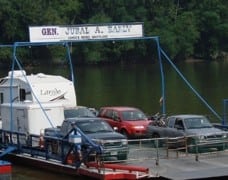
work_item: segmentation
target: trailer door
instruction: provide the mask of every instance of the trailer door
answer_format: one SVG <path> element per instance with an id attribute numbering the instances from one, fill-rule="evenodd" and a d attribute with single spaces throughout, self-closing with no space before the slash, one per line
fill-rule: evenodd
<path id="1" fill-rule="evenodd" d="M 22 133 L 26 133 L 27 129 L 25 125 L 26 124 L 25 113 L 25 109 L 16 109 L 16 127 L 17 131 Z"/>

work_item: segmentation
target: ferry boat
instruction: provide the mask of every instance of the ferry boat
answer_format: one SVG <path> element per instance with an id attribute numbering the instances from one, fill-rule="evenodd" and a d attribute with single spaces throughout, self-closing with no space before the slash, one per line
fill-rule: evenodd
<path id="1" fill-rule="evenodd" d="M 16 57 L 13 62 L 19 66 L 19 70 L 11 69 L 6 77 L 1 78 L 0 83 L 0 103 L 1 125 L 0 129 L 1 143 L 0 150 L 1 152 L 0 157 L 10 160 L 24 163 L 39 167 L 44 167 L 51 170 L 56 170 L 60 172 L 79 176 L 83 175 L 99 179 L 140 179 L 150 176 L 149 169 L 141 166 L 119 164 L 105 163 L 99 159 L 99 155 L 96 155 L 96 159 L 92 162 L 84 163 L 83 159 L 76 159 L 77 154 L 73 151 L 66 152 L 62 151 L 57 154 L 50 154 L 47 140 L 50 141 L 50 137 L 45 137 L 43 133 L 45 128 L 53 128 L 61 125 L 64 119 L 64 109 L 67 109 L 77 107 L 75 88 L 73 81 L 57 75 L 50 75 L 41 73 L 27 75 Z M 87 138 L 86 135 L 80 132 L 81 137 L 72 137 L 69 135 L 63 138 L 54 137 L 59 140 L 57 146 L 61 146 L 64 151 L 64 146 L 76 146 L 79 138 Z M 96 146 L 89 140 L 91 148 L 88 153 L 88 157 L 91 153 L 102 154 L 101 148 Z"/>

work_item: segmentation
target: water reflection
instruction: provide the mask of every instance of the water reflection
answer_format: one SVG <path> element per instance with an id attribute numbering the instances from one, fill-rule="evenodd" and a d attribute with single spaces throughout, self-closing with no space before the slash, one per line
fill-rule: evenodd
<path id="1" fill-rule="evenodd" d="M 99 66 L 80 66 L 74 67 L 75 71 L 75 81 L 78 104 L 98 108 L 102 106 L 113 105 L 134 106 L 139 108 L 149 114 L 154 114 L 162 109 L 161 108 L 159 102 L 161 95 L 161 80 L 159 66 L 159 64 L 138 64 Z M 223 114 L 222 100 L 227 97 L 226 93 L 228 89 L 227 77 L 228 71 L 228 64 L 215 62 L 210 63 L 200 62 L 195 63 L 187 63 L 177 64 L 177 67 L 192 86 L 206 101 L 221 117 Z M 193 113 L 210 115 L 214 118 L 212 113 L 184 82 L 176 72 L 169 64 L 165 63 L 164 69 L 165 75 L 166 97 L 166 114 L 187 113 Z M 69 76 L 69 71 L 68 67 L 54 67 L 42 66 L 27 70 L 27 74 L 40 72 L 50 74 L 62 75 L 68 78 Z M 5 76 L 8 72 L 8 70 L 1 70 L 0 76 Z"/>
<path id="2" fill-rule="evenodd" d="M 63 175 L 65 174 L 60 174 L 48 172 L 44 170 L 39 169 L 35 169 L 30 167 L 15 165 L 13 163 L 13 168 L 12 166 L 13 171 L 12 176 L 12 180 L 39 180 L 43 179 L 54 180 L 61 180 L 65 179 L 70 180 L 75 180 L 76 177 L 69 176 Z M 83 178 L 85 180 L 87 179 L 85 177 L 85 179 Z"/>
<path id="3" fill-rule="evenodd" d="M 126 105 L 139 107 L 147 113 L 152 114 L 158 112 L 161 108 L 159 104 L 159 100 L 161 96 L 161 85 L 159 68 L 157 64 L 139 64 L 135 65 L 121 65 L 109 67 L 84 67 L 76 68 L 77 82 L 77 90 L 78 104 L 90 106 L 99 108 L 100 106 L 113 105 Z M 193 87 L 206 101 L 219 115 L 222 115 L 222 100 L 226 98 L 226 94 L 228 87 L 226 76 L 228 72 L 227 68 L 227 64 L 221 63 L 184 63 L 177 66 L 188 81 Z M 167 114 L 184 113 L 193 113 L 209 115 L 213 117 L 213 114 L 182 80 L 172 67 L 166 64 L 164 68 L 165 73 L 166 91 L 166 109 Z"/>

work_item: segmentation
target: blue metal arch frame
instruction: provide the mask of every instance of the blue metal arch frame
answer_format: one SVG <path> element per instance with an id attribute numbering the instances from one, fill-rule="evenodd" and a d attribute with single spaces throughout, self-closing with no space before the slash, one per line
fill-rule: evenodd
<path id="1" fill-rule="evenodd" d="M 222 118 L 215 111 L 207 102 L 191 85 L 184 76 L 178 69 L 160 46 L 159 36 L 154 36 L 150 37 L 146 37 L 126 38 L 122 38 L 118 39 L 118 38 L 113 39 L 83 40 L 72 41 L 52 42 L 43 42 L 39 43 L 25 42 L 16 42 L 12 45 L 5 45 L 3 46 L 9 47 L 13 47 L 13 60 L 11 69 L 14 70 L 15 66 L 15 61 L 19 67 L 20 68 L 22 68 L 18 60 L 16 55 L 18 47 L 33 46 L 61 45 L 66 47 L 66 49 L 67 55 L 71 73 L 71 79 L 74 84 L 75 84 L 75 79 L 72 62 L 70 54 L 69 43 L 91 42 L 97 42 L 112 41 L 116 41 L 137 40 L 154 40 L 156 44 L 157 48 L 158 58 L 160 68 L 161 84 L 161 99 L 162 97 L 161 105 L 162 109 L 161 110 L 163 114 L 166 114 L 166 103 L 165 80 L 163 64 L 162 57 L 164 57 L 170 64 L 182 79 L 187 85 L 195 94 L 207 107 L 221 122 Z"/>

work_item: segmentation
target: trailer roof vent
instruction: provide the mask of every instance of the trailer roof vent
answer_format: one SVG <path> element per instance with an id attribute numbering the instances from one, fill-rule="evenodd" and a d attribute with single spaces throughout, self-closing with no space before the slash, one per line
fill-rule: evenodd
<path id="1" fill-rule="evenodd" d="M 38 73 L 37 76 L 39 78 L 44 78 L 48 76 L 42 73 Z"/>

